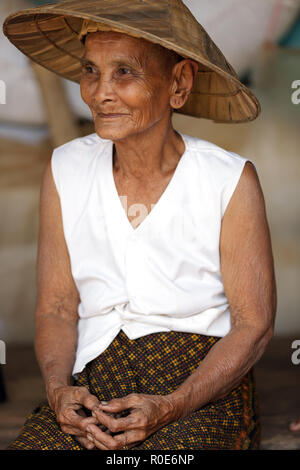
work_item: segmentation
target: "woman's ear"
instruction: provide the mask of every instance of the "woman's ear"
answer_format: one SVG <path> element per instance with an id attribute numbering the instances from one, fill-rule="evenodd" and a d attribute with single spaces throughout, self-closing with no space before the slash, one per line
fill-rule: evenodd
<path id="1" fill-rule="evenodd" d="M 175 64 L 173 71 L 173 82 L 171 92 L 170 100 L 170 104 L 172 108 L 177 109 L 181 108 L 186 102 L 189 96 L 194 84 L 195 78 L 199 68 L 198 62 L 190 59 L 185 59 Z"/>

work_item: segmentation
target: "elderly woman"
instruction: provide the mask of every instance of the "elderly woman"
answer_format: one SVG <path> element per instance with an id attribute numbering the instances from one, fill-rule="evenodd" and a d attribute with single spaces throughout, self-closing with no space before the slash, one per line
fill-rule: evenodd
<path id="1" fill-rule="evenodd" d="M 240 83 L 234 71 L 216 46 L 180 0 L 119 2 L 99 0 L 82 2 L 72 1 L 19 12 L 6 19 L 3 31 L 20 50 L 44 66 L 74 81 L 80 81 L 82 99 L 91 109 L 96 133 L 72 141 L 56 149 L 46 167 L 41 188 L 35 349 L 46 386 L 47 399 L 28 416 L 20 434 L 8 449 L 100 449 L 258 449 L 260 430 L 253 367 L 263 353 L 272 335 L 276 303 L 276 291 L 271 244 L 263 194 L 255 167 L 251 161 L 206 141 L 181 134 L 172 127 L 172 112 L 176 111 L 221 122 L 241 122 L 253 119 L 259 114 L 259 104 L 250 91 Z"/>

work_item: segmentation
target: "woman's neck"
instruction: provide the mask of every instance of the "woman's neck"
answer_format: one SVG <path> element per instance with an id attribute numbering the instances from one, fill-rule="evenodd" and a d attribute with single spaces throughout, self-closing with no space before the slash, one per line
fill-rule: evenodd
<path id="1" fill-rule="evenodd" d="M 185 145 L 180 135 L 173 129 L 171 120 L 166 126 L 158 122 L 143 132 L 135 134 L 114 143 L 114 170 L 118 172 L 125 178 L 135 177 L 140 179 L 155 174 L 167 173 L 175 168 L 185 149 Z"/>

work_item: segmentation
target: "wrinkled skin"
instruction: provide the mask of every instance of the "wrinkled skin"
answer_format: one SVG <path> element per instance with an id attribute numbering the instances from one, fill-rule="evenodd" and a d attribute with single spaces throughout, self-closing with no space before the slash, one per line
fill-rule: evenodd
<path id="1" fill-rule="evenodd" d="M 179 63 L 177 67 L 175 55 L 169 53 L 159 46 L 154 45 L 146 41 L 130 37 L 126 35 L 112 32 L 104 33 L 99 32 L 87 35 L 85 46 L 85 55 L 83 60 L 81 86 L 81 94 L 84 101 L 90 108 L 95 124 L 95 129 L 100 137 L 117 141 L 127 137 L 142 133 L 162 120 L 169 120 L 171 112 L 171 107 L 178 108 L 184 104 L 189 94 L 188 87 L 180 91 L 179 85 L 176 81 L 180 80 L 180 73 L 184 68 L 190 82 L 198 66 L 192 61 L 186 60 Z M 105 118 L 102 113 L 108 114 L 113 113 L 119 115 L 113 118 Z"/>
<path id="2" fill-rule="evenodd" d="M 92 410 L 100 403 L 98 399 L 89 392 L 87 388 L 83 387 L 69 386 L 62 386 L 55 389 L 52 393 L 48 389 L 48 401 L 55 414 L 63 432 L 71 434 L 80 442 L 82 446 L 91 451 L 96 446 L 87 438 L 86 426 L 91 425 L 96 425 L 98 429 L 107 434 L 111 434 L 110 430 L 105 426 L 99 422 L 97 418 L 92 416 L 88 417 L 83 409 Z M 120 413 L 108 413 L 107 416 L 112 416 L 116 419 L 120 417 Z"/>
<path id="3" fill-rule="evenodd" d="M 174 131 L 171 122 L 172 109 L 181 108 L 189 97 L 198 68 L 197 63 L 191 60 L 184 60 L 172 52 L 143 40 L 112 32 L 99 32 L 86 35 L 85 54 L 82 64 L 81 97 L 90 108 L 95 125 L 95 130 L 100 137 L 113 140 L 116 146 L 119 164 L 124 163 L 123 170 L 140 175 L 141 171 L 146 175 L 148 166 L 153 186 L 163 184 L 172 174 L 184 149 L 181 139 Z M 167 397 L 160 396 L 132 394 L 121 399 L 112 400 L 106 408 L 85 388 L 55 383 L 48 387 L 48 400 L 57 417 L 63 431 L 72 434 L 86 449 L 118 449 L 127 444 L 131 447 L 171 421 L 175 419 L 174 408 Z M 163 152 L 159 144 L 155 150 L 155 142 L 160 142 L 162 134 L 165 142 Z M 129 407 L 131 411 L 127 417 L 121 417 L 121 412 Z M 163 163 L 166 168 L 162 183 L 161 168 Z M 92 417 L 87 417 L 82 407 L 93 413 Z M 142 163 L 139 157 L 147 155 L 148 160 Z M 114 434 L 127 429 L 128 433 Z M 141 141 L 145 144 L 144 148 L 140 148 Z M 129 186 L 134 186 L 131 180 Z M 139 149 L 138 156 L 135 149 Z"/>

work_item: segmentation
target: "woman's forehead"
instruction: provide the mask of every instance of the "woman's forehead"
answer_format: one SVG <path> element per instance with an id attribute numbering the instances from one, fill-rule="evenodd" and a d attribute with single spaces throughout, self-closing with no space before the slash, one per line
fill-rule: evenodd
<path id="1" fill-rule="evenodd" d="M 108 56 L 113 61 L 116 56 L 124 60 L 127 59 L 136 63 L 144 68 L 147 64 L 151 67 L 155 64 L 161 69 L 170 68 L 170 64 L 173 65 L 175 60 L 171 52 L 161 46 L 150 42 L 142 38 L 136 38 L 123 33 L 108 31 L 96 31 L 98 32 L 88 33 L 85 43 L 85 49 L 84 58 L 96 62 L 97 59 L 101 60 L 101 56 L 107 60 Z"/>

